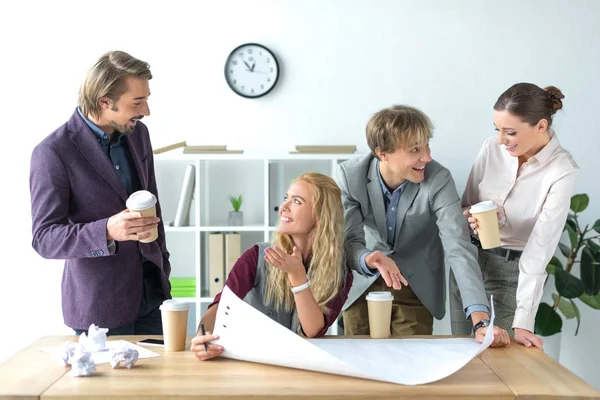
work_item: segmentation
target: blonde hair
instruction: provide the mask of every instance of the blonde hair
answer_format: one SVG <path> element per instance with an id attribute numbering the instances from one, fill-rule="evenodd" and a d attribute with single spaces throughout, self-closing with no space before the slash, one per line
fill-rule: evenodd
<path id="1" fill-rule="evenodd" d="M 433 136 L 433 124 L 427 115 L 421 111 L 412 107 L 401 105 L 394 105 L 394 106 L 381 110 L 374 114 L 367 124 L 366 130 L 367 142 L 373 154 L 377 157 L 376 149 L 382 152 L 393 152 L 400 147 L 407 147 L 416 144 L 423 144 L 428 142 Z"/>
<path id="2" fill-rule="evenodd" d="M 312 245 L 312 251 L 307 273 L 312 283 L 311 288 L 312 294 L 324 314 L 330 313 L 327 304 L 337 296 L 343 288 L 345 283 L 346 268 L 343 254 L 344 232 L 344 213 L 341 198 L 341 190 L 331 177 L 318 173 L 311 172 L 300 175 L 294 182 L 301 180 L 307 182 L 314 190 L 313 205 L 313 213 L 316 217 L 317 222 L 310 234 Z M 273 305 L 279 310 L 292 311 L 295 306 L 294 297 L 290 289 L 290 284 L 286 273 L 266 263 L 265 268 L 267 279 L 265 302 Z M 286 234 L 274 232 L 271 245 L 283 249 L 288 255 L 292 253 L 294 244 L 291 237 Z"/>
<path id="3" fill-rule="evenodd" d="M 89 69 L 79 91 L 78 104 L 84 116 L 91 116 L 95 118 L 99 118 L 101 113 L 101 107 L 98 102 L 100 98 L 106 97 L 116 102 L 127 89 L 126 78 L 131 76 L 151 80 L 152 76 L 149 65 L 145 62 L 135 58 L 123 51 L 111 51 L 100 57 L 93 67 Z"/>

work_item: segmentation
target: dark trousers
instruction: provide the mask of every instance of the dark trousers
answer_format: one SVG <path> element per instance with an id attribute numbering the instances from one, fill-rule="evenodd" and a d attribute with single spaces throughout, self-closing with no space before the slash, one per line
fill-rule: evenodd
<path id="1" fill-rule="evenodd" d="M 143 288 L 141 305 L 138 314 L 133 322 L 124 326 L 109 329 L 107 335 L 163 335 L 161 313 L 159 307 L 166 298 L 161 288 L 160 273 L 160 269 L 152 263 L 145 261 L 143 265 Z M 88 334 L 87 330 L 73 329 L 77 335 L 84 333 Z"/>

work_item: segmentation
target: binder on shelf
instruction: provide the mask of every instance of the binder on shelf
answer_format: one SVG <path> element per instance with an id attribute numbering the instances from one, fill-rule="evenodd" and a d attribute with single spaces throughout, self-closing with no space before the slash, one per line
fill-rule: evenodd
<path id="1" fill-rule="evenodd" d="M 195 185 L 195 166 L 191 164 L 187 165 L 183 180 L 181 192 L 173 226 L 177 227 L 188 226 L 190 225 L 190 207 Z"/>
<path id="2" fill-rule="evenodd" d="M 225 279 L 227 279 L 229 273 L 234 265 L 241 255 L 241 237 L 239 233 L 227 233 L 225 236 Z"/>
<path id="3" fill-rule="evenodd" d="M 177 143 L 166 146 L 159 148 L 155 149 L 153 152 L 153 154 L 158 154 L 171 150 L 181 147 L 185 147 L 186 145 L 186 141 L 182 141 Z"/>
<path id="4" fill-rule="evenodd" d="M 208 248 L 209 254 L 208 256 L 209 260 L 209 293 L 210 297 L 216 296 L 223 288 L 225 278 L 224 275 L 225 268 L 224 245 L 224 233 L 209 233 L 209 244 Z"/>

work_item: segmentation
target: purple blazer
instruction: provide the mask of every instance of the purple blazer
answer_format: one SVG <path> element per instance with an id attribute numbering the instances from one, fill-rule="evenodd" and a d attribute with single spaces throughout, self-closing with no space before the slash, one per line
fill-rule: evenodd
<path id="1" fill-rule="evenodd" d="M 45 259 L 66 259 L 62 280 L 62 307 L 65 324 L 72 328 L 85 330 L 93 323 L 100 327 L 115 328 L 132 323 L 138 313 L 142 296 L 142 257 L 152 262 L 161 269 L 162 289 L 167 298 L 171 298 L 169 276 L 171 270 L 159 203 L 157 203 L 157 215 L 161 220 L 158 227 L 159 235 L 158 240 L 147 244 L 134 241 L 117 242 L 117 251 L 112 255 L 108 249 L 106 228 L 108 218 L 126 209 L 127 194 L 108 156 L 104 153 L 93 132 L 75 110 L 70 119 L 36 146 L 32 154 L 30 174 L 30 184 L 32 215 L 33 248 Z M 142 188 L 151 192 L 158 198 L 152 149 L 147 127 L 139 121 L 132 135 L 128 136 L 128 145 Z"/>

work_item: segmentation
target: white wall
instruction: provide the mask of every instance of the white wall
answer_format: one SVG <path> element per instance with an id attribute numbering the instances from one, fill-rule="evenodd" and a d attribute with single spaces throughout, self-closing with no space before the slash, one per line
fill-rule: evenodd
<path id="1" fill-rule="evenodd" d="M 225 144 L 248 152 L 289 151 L 296 144 L 354 143 L 365 152 L 364 125 L 374 111 L 397 102 L 421 107 L 435 122 L 436 136 L 432 143 L 433 156 L 452 170 L 461 191 L 471 163 L 484 138 L 493 134 L 491 108 L 500 92 L 519 80 L 560 87 L 565 94 L 564 110 L 556 116 L 555 126 L 563 146 L 570 150 L 582 169 L 576 191 L 589 193 L 591 200 L 586 222 L 600 217 L 600 193 L 595 166 L 600 147 L 598 118 L 593 117 L 599 108 L 600 72 L 600 2 L 591 0 L 480 1 L 328 1 L 324 0 L 167 2 L 105 0 L 101 2 L 21 0 L 3 3 L 0 19 L 0 105 L 3 145 L 1 149 L 3 228 L 0 233 L 3 245 L 0 338 L 0 360 L 41 335 L 69 333 L 62 323 L 60 304 L 61 262 L 42 260 L 31 248 L 28 178 L 29 158 L 34 145 L 68 119 L 76 104 L 77 90 L 86 69 L 105 51 L 118 48 L 150 62 L 155 77 L 151 83 L 151 116 L 146 120 L 156 147 L 186 139 L 191 144 Z M 228 52 L 243 42 L 261 42 L 276 52 L 284 72 L 276 89 L 265 98 L 250 101 L 236 96 L 227 88 L 222 71 Z M 597 368 L 600 348 L 594 340 L 600 327 L 600 314 L 582 306 L 582 325 L 579 336 L 573 337 L 570 322 L 565 326 L 562 363 L 600 390 L 600 375 Z M 449 333 L 448 321 L 436 325 L 436 332 Z"/>

